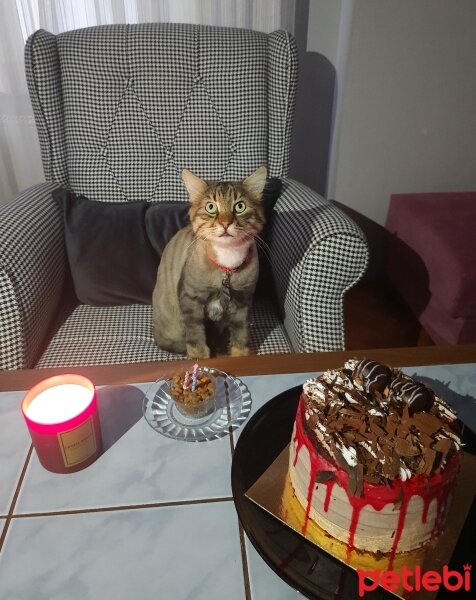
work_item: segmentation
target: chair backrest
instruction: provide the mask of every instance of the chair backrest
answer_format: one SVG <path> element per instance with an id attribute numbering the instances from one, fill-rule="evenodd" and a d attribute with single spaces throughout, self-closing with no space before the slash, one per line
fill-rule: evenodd
<path id="1" fill-rule="evenodd" d="M 297 76 L 297 55 L 294 39 L 284 30 L 268 34 L 243 29 L 177 24 L 152 23 L 146 24 L 100 26 L 71 31 L 55 35 L 40 29 L 28 39 L 25 54 L 27 79 L 40 141 L 45 178 L 49 181 L 56 181 L 92 199 L 114 201 L 147 200 L 186 200 L 186 193 L 180 179 L 181 168 L 189 168 L 204 179 L 242 179 L 260 165 L 267 165 L 271 177 L 285 177 L 287 172 Z"/>

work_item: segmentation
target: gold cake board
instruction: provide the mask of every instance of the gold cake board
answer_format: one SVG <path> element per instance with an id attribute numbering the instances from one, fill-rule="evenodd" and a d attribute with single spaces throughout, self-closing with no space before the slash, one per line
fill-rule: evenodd
<path id="1" fill-rule="evenodd" d="M 455 488 L 444 531 L 437 540 L 436 545 L 429 547 L 420 560 L 421 572 L 434 571 L 441 573 L 444 565 L 448 565 L 461 533 L 476 492 L 474 483 L 476 479 L 476 456 L 462 452 L 461 467 L 457 477 Z M 338 552 L 334 552 L 302 533 L 300 526 L 296 525 L 293 519 L 287 522 L 281 511 L 281 501 L 285 489 L 288 471 L 289 455 L 289 443 L 276 459 L 252 486 L 246 492 L 247 497 L 303 537 L 351 568 L 357 570 Z M 423 589 L 417 592 L 409 592 L 400 588 L 392 593 L 397 597 L 407 600 L 430 600 L 435 598 L 439 591 L 430 591 Z M 383 569 L 382 564 L 376 560 L 373 569 Z M 399 572 L 399 563 L 395 561 L 394 571 Z M 369 563 L 365 570 L 371 570 L 373 566 Z M 460 566 L 461 574 L 464 566 Z M 414 568 L 414 564 L 407 567 Z"/>

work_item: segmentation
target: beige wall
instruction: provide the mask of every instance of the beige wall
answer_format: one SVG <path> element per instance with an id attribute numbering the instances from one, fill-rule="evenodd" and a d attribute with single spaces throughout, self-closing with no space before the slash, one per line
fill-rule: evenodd
<path id="1" fill-rule="evenodd" d="M 400 192 L 476 190 L 476 1 L 467 0 L 340 0 L 331 7 L 332 0 L 310 0 L 308 50 L 326 52 L 330 61 L 335 61 L 338 82 L 327 196 L 346 204 L 381 223 L 385 220 L 390 194 Z"/>

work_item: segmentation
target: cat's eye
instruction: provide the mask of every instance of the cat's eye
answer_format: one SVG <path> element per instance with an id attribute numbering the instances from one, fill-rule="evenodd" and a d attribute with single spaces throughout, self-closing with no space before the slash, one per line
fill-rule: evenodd
<path id="1" fill-rule="evenodd" d="M 213 202 L 207 202 L 205 206 L 205 210 L 210 214 L 213 215 L 217 213 L 217 205 Z"/>
<path id="2" fill-rule="evenodd" d="M 246 204 L 244 201 L 240 201 L 236 203 L 233 208 L 235 213 L 238 214 L 243 213 L 246 209 Z"/>

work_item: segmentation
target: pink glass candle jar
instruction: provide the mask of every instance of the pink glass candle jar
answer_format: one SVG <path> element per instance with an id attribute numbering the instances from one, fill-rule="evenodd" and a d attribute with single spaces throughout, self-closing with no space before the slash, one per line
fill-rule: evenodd
<path id="1" fill-rule="evenodd" d="M 51 377 L 35 385 L 23 398 L 21 408 L 40 462 L 48 470 L 58 473 L 67 473 L 80 470 L 93 463 L 102 451 L 102 442 L 95 388 L 91 381 L 80 375 L 66 374 Z"/>

